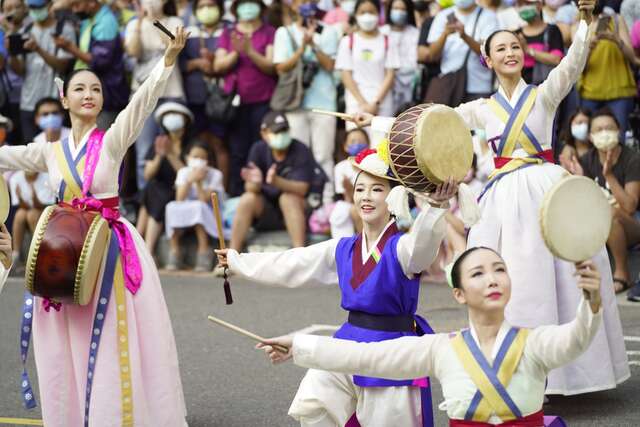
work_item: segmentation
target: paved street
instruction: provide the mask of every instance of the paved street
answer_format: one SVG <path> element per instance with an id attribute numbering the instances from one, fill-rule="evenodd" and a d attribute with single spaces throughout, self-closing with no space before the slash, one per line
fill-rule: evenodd
<path id="1" fill-rule="evenodd" d="M 285 415 L 304 371 L 290 364 L 272 367 L 261 353 L 254 350 L 252 342 L 212 324 L 206 320 L 208 314 L 213 314 L 264 336 L 287 333 L 316 325 L 337 325 L 346 317 L 338 305 L 339 294 L 335 288 L 319 288 L 292 290 L 260 287 L 237 280 L 232 281 L 235 304 L 225 307 L 221 280 L 209 277 L 186 275 L 178 276 L 162 275 L 164 290 L 171 314 L 179 351 L 184 389 L 188 408 L 188 422 L 191 427 L 205 427 L 295 426 L 294 422 Z M 571 426 L 638 426 L 640 418 L 640 306 L 621 301 L 620 309 L 632 367 L 632 377 L 617 390 L 570 398 L 554 398 L 545 408 L 546 414 L 562 414 Z M 18 386 L 21 369 L 19 362 L 18 335 L 23 283 L 21 279 L 10 279 L 0 299 L 0 417 L 39 417 L 38 411 L 28 412 L 22 409 Z M 420 314 L 428 318 L 436 331 L 454 330 L 466 324 L 464 310 L 456 306 L 446 285 L 423 285 Z M 437 426 L 446 426 L 446 415 L 437 412 Z M 442 401 L 439 385 L 435 385 L 434 402 Z M 31 361 L 31 374 L 36 375 Z"/>

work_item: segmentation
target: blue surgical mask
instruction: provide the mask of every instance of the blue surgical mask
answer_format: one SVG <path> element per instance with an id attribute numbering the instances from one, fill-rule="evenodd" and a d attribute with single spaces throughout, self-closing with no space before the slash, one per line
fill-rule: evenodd
<path id="1" fill-rule="evenodd" d="M 281 132 L 271 135 L 269 143 L 270 147 L 275 150 L 283 150 L 287 149 L 290 145 L 292 141 L 290 134 L 286 131 Z"/>
<path id="2" fill-rule="evenodd" d="M 49 11 L 47 6 L 40 8 L 30 8 L 29 11 L 29 15 L 32 19 L 33 21 L 37 22 L 41 22 L 45 21 L 48 17 L 49 15 Z"/>
<path id="3" fill-rule="evenodd" d="M 165 114 L 162 118 L 162 124 L 167 131 L 171 132 L 175 132 L 184 128 L 185 124 L 185 118 L 183 114 L 179 113 L 170 112 Z"/>
<path id="4" fill-rule="evenodd" d="M 257 3 L 251 2 L 246 2 L 237 6 L 236 12 L 239 21 L 250 21 L 255 19 L 259 16 L 261 11 L 260 7 Z"/>
<path id="5" fill-rule="evenodd" d="M 365 142 L 361 143 L 359 143 L 351 144 L 347 146 L 347 153 L 351 156 L 355 156 L 363 150 L 368 148 L 369 146 L 370 145 Z"/>
<path id="6" fill-rule="evenodd" d="M 397 9 L 392 9 L 390 12 L 390 17 L 391 23 L 395 25 L 402 26 L 406 25 L 408 17 L 407 13 L 405 10 Z"/>
<path id="7" fill-rule="evenodd" d="M 63 119 L 62 115 L 55 113 L 52 113 L 41 116 L 38 120 L 38 125 L 43 131 L 52 130 L 58 130 L 62 128 Z"/>
<path id="8" fill-rule="evenodd" d="M 474 3 L 475 5 L 475 0 L 454 0 L 454 4 L 459 8 L 463 9 L 467 9 L 471 7 Z"/>

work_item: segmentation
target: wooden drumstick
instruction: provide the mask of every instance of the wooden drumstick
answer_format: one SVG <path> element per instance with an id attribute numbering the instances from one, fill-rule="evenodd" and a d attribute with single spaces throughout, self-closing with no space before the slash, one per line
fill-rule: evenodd
<path id="1" fill-rule="evenodd" d="M 211 321 L 229 329 L 235 332 L 245 336 L 254 340 L 261 343 L 265 343 L 266 339 L 258 335 L 220 319 L 210 315 L 207 318 Z M 289 348 L 279 345 L 275 344 L 275 345 L 268 344 L 278 351 L 285 354 L 289 352 Z"/>
<path id="2" fill-rule="evenodd" d="M 349 114 L 345 113 L 335 112 L 326 110 L 316 109 L 312 109 L 313 113 L 326 115 L 333 116 L 346 121 L 350 121 L 352 122 L 355 120 L 353 116 Z"/>
<path id="3" fill-rule="evenodd" d="M 222 219 L 219 207 L 218 196 L 216 192 L 213 192 L 211 196 L 211 202 L 214 213 L 215 218 L 218 232 L 219 249 L 225 249 L 224 231 L 222 223 Z M 225 297 L 226 304 L 229 305 L 233 303 L 233 300 L 227 274 L 227 267 L 225 267 L 223 276 L 224 280 L 223 289 L 224 289 Z"/>
<path id="4" fill-rule="evenodd" d="M 154 27 L 155 26 L 173 40 L 175 40 L 175 37 L 160 21 L 156 20 L 153 23 Z"/>

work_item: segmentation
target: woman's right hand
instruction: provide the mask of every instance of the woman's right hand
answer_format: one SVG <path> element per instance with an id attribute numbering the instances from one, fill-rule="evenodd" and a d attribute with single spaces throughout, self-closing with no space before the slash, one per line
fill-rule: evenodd
<path id="1" fill-rule="evenodd" d="M 229 249 L 215 249 L 214 251 L 216 254 L 218 261 L 218 265 L 219 265 L 223 268 L 228 268 L 228 261 L 227 257 Z"/>
<path id="2" fill-rule="evenodd" d="M 595 264 L 590 259 L 576 264 L 576 272 L 575 274 L 578 278 L 578 288 L 582 289 L 585 295 L 585 299 L 589 301 L 592 311 L 594 314 L 599 311 L 601 303 L 601 296 L 600 292 L 601 282 L 601 276 Z"/>
<path id="3" fill-rule="evenodd" d="M 175 63 L 178 56 L 183 49 L 190 34 L 190 32 L 187 32 L 183 26 L 179 26 L 176 30 L 176 34 L 174 35 L 174 39 L 169 39 L 167 47 L 164 55 L 165 65 L 167 67 L 173 66 Z M 169 37 L 167 36 L 163 34 L 163 37 Z"/>
<path id="4" fill-rule="evenodd" d="M 263 350 L 269 358 L 273 364 L 277 364 L 282 363 L 292 358 L 293 336 L 288 335 L 275 338 L 270 338 L 261 343 L 258 343 L 255 348 L 258 349 Z M 286 354 L 275 348 L 276 345 L 283 347 L 289 350 Z"/>

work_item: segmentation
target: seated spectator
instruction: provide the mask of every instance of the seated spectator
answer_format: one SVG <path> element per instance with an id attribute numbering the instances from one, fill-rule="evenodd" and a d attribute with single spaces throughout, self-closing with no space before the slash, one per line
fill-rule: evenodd
<path id="1" fill-rule="evenodd" d="M 58 35 L 68 40 L 75 40 L 75 31 L 72 23 L 67 20 L 57 20 L 52 10 L 50 0 L 26 0 L 32 24 L 26 26 L 23 33 L 28 39 L 24 44 L 24 52 L 20 49 L 9 51 L 9 65 L 13 71 L 24 77 L 24 81 L 21 92 L 20 109 L 21 124 L 23 136 L 26 141 L 32 141 L 38 132 L 34 119 L 36 102 L 43 97 L 49 96 L 54 97 L 59 95 L 54 79 L 57 75 L 67 73 L 73 57 L 67 52 L 57 47 L 55 41 Z"/>
<path id="2" fill-rule="evenodd" d="M 147 184 L 141 195 L 141 207 L 138 217 L 137 230 L 144 238 L 150 253 L 154 253 L 156 244 L 161 234 L 164 221 L 166 205 L 175 199 L 175 182 L 178 171 L 185 166 L 183 155 L 184 140 L 186 136 L 186 132 L 193 120 L 193 115 L 184 105 L 174 102 L 167 102 L 155 110 L 154 118 L 166 134 L 157 137 L 154 144 L 146 153 L 144 171 L 144 178 Z"/>
<path id="3" fill-rule="evenodd" d="M 65 112 L 59 99 L 51 97 L 41 98 L 35 106 L 35 119 L 36 125 L 43 131 L 34 137 L 34 142 L 54 142 L 66 139 L 70 132 L 70 128 L 64 127 L 63 124 Z"/>
<path id="4" fill-rule="evenodd" d="M 336 164 L 334 169 L 335 191 L 335 197 L 336 202 L 329 218 L 331 229 L 331 237 L 336 238 L 349 237 L 362 230 L 362 223 L 353 203 L 353 186 L 357 173 L 356 169 L 353 167 L 351 159 L 348 158 Z M 344 151 L 351 157 L 355 157 L 359 153 L 364 150 L 369 148 L 369 141 L 368 134 L 360 128 L 350 130 L 346 135 L 343 147 Z"/>
<path id="5" fill-rule="evenodd" d="M 48 174 L 44 173 L 34 173 L 19 171 L 11 176 L 9 183 L 11 194 L 12 205 L 16 207 L 15 215 L 13 219 L 12 232 L 14 239 L 14 243 L 12 259 L 14 265 L 22 267 L 20 256 L 24 239 L 25 231 L 28 230 L 33 233 L 43 209 L 47 206 L 55 202 L 55 192 L 50 188 Z M 23 271 L 24 268 L 18 268 Z"/>
<path id="6" fill-rule="evenodd" d="M 523 73 L 523 78 L 527 83 L 540 84 L 546 79 L 551 69 L 559 64 L 564 54 L 564 44 L 561 31 L 556 25 L 545 23 L 542 18 L 542 11 L 543 5 L 541 0 L 517 0 L 519 16 L 526 22 L 519 32 L 520 41 L 525 53 Z"/>
<path id="7" fill-rule="evenodd" d="M 592 178 L 611 195 L 610 199 L 613 206 L 613 220 L 607 244 L 615 265 L 613 278 L 616 294 L 629 289 L 630 276 L 627 263 L 627 252 L 630 247 L 640 243 L 640 221 L 635 217 L 640 197 L 640 155 L 631 149 L 619 143 L 619 134 L 620 126 L 614 114 L 609 110 L 605 109 L 597 112 L 592 116 L 590 138 L 595 148 L 580 158 L 578 162 L 574 162 L 573 172 L 582 175 Z"/>
<path id="8" fill-rule="evenodd" d="M 562 145 L 562 150 L 559 156 L 559 162 L 566 170 L 571 170 L 571 165 L 573 161 L 578 159 L 586 154 L 592 147 L 589 137 L 591 114 L 589 110 L 580 107 L 569 119 L 565 127 L 560 134 L 560 142 Z"/>
<path id="9" fill-rule="evenodd" d="M 90 68 L 101 79 L 104 96 L 104 105 L 98 121 L 98 126 L 106 130 L 115 119 L 117 115 L 127 104 L 129 97 L 129 87 L 126 79 L 124 63 L 124 52 L 119 30 L 120 26 L 116 17 L 109 7 L 97 0 L 72 0 L 72 11 L 81 22 L 79 40 L 79 44 L 75 43 L 75 38 L 69 39 L 62 37 L 56 38 L 56 46 L 68 52 L 76 59 L 74 69 Z"/>
<path id="10" fill-rule="evenodd" d="M 218 232 L 211 204 L 211 196 L 213 192 L 217 192 L 219 200 L 223 200 L 224 193 L 222 172 L 209 166 L 209 149 L 204 143 L 193 143 L 188 150 L 186 158 L 186 166 L 178 171 L 175 182 L 176 194 L 175 201 L 170 202 L 166 207 L 166 233 L 171 245 L 168 262 L 165 268 L 169 270 L 178 270 L 181 266 L 180 238 L 183 232 L 191 229 L 195 230 L 198 245 L 195 272 L 211 271 L 213 264 L 213 254 L 209 242 L 209 236 L 217 238 Z"/>
<path id="11" fill-rule="evenodd" d="M 306 235 L 305 198 L 310 188 L 313 172 L 310 166 L 314 161 L 310 150 L 301 142 L 291 139 L 287 119 L 282 113 L 270 112 L 263 119 L 261 127 L 262 140 L 254 144 L 249 154 L 248 165 L 242 169 L 241 174 L 245 182 L 245 192 L 240 199 L 232 227 L 230 249 L 242 250 L 247 233 L 252 225 L 259 231 L 287 229 L 294 248 L 304 246 Z"/>

